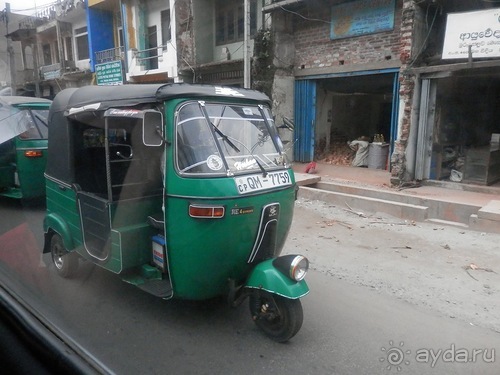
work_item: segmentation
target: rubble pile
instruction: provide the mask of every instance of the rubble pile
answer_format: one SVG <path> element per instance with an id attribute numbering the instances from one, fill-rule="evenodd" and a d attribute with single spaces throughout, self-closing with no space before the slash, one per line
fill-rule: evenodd
<path id="1" fill-rule="evenodd" d="M 342 165 L 346 166 L 351 165 L 353 159 L 355 155 L 355 151 L 354 151 L 348 146 L 347 142 L 334 142 L 328 151 L 324 151 L 318 160 L 319 162 L 334 165 Z"/>

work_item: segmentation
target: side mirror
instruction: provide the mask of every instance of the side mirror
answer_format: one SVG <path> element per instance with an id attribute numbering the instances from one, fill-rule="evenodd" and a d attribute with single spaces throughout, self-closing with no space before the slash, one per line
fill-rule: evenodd
<path id="1" fill-rule="evenodd" d="M 142 124 L 143 141 L 144 145 L 149 146 L 153 146 L 157 147 L 162 145 L 164 141 L 163 130 L 164 129 L 163 122 L 163 117 L 161 112 L 153 110 L 145 110 L 144 113 Z"/>

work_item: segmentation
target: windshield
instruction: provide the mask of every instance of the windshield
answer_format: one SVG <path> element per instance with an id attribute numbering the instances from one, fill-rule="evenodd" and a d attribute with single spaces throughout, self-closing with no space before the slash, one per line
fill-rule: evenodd
<path id="1" fill-rule="evenodd" d="M 27 130 L 19 136 L 23 139 L 47 139 L 48 135 L 48 125 L 47 127 L 48 120 L 48 116 L 49 110 L 41 110 L 38 109 L 34 110 L 26 110 L 20 111 L 23 113 L 22 120 L 25 124 Z"/>
<path id="2" fill-rule="evenodd" d="M 178 111 L 176 124 L 177 136 L 177 166 L 181 174 L 233 175 L 258 171 L 266 171 L 284 167 L 286 162 L 281 141 L 278 136 L 274 123 L 267 108 L 254 105 L 243 105 L 196 102 L 190 102 L 181 106 Z"/>
<path id="3" fill-rule="evenodd" d="M 6 106 L 0 108 L 0 144 L 19 135 L 21 139 L 47 139 L 48 128 L 47 127 L 48 109 L 44 110 L 19 109 L 10 106 Z"/>

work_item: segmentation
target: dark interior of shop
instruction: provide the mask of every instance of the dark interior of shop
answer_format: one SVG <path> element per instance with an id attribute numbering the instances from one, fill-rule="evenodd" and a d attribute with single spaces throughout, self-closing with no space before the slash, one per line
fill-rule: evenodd
<path id="1" fill-rule="evenodd" d="M 391 121 L 393 97 L 394 74 L 373 74 L 365 75 L 333 78 L 322 80 L 319 87 L 329 94 L 324 96 L 329 103 L 318 103 L 319 106 L 331 108 L 328 118 L 330 125 L 330 136 L 328 141 L 321 139 L 317 140 L 315 152 L 318 160 L 328 158 L 330 163 L 340 165 L 349 165 L 352 160 L 353 154 L 352 150 L 347 147 L 347 142 L 366 136 L 371 141 L 390 140 Z"/>
<path id="2" fill-rule="evenodd" d="M 500 76 L 496 76 L 490 75 L 467 74 L 437 80 L 436 109 L 433 137 L 433 154 L 431 178 L 440 180 L 449 179 L 453 181 L 492 185 L 500 180 L 500 154 L 498 140 L 500 133 L 500 109 L 498 105 L 500 98 Z"/>

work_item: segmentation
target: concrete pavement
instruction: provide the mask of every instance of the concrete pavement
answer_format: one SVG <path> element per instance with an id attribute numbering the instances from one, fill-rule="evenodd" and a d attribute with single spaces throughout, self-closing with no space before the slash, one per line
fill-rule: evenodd
<path id="1" fill-rule="evenodd" d="M 320 200 L 360 212 L 383 212 L 405 220 L 410 220 L 418 222 L 428 221 L 440 224 L 452 225 L 483 232 L 500 233 L 500 184 L 489 186 L 469 185 L 455 182 L 437 181 L 427 181 L 422 184 L 407 184 L 398 188 L 392 187 L 390 183 L 390 173 L 385 170 L 330 165 L 317 163 L 314 173 L 305 173 L 308 164 L 295 163 L 293 167 L 297 182 L 300 187 L 298 196 L 313 200 Z"/>

